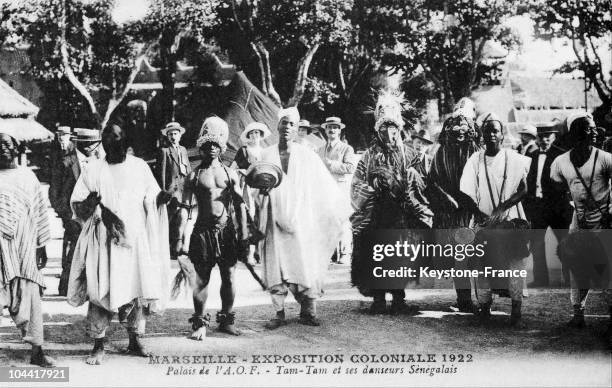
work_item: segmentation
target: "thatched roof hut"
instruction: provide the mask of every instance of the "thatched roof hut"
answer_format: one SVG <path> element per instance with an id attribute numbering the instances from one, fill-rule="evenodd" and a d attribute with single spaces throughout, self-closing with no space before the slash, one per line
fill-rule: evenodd
<path id="1" fill-rule="evenodd" d="M 0 79 L 0 132 L 6 133 L 12 136 L 19 141 L 27 143 L 51 140 L 54 134 L 48 130 L 35 120 L 35 116 L 38 114 L 39 108 L 26 99 L 8 85 L 7 83 Z"/>

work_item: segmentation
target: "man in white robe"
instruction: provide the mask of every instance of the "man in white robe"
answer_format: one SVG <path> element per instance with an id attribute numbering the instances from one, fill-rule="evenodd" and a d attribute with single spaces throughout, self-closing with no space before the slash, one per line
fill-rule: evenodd
<path id="1" fill-rule="evenodd" d="M 107 159 L 91 161 L 89 166 L 78 179 L 71 198 L 71 202 L 75 215 L 84 225 L 75 250 L 74 261 L 71 270 L 68 293 L 68 302 L 76 307 L 89 299 L 88 317 L 89 333 L 95 342 L 92 355 L 87 359 L 87 363 L 98 365 L 103 361 L 105 333 L 114 314 L 118 312 L 120 321 L 126 324 L 129 336 L 128 352 L 134 355 L 148 356 L 139 338 L 145 332 L 146 313 L 163 309 L 169 290 L 169 257 L 167 212 L 164 205 L 171 197 L 171 193 L 161 191 L 149 167 L 143 160 L 127 154 L 126 136 L 120 127 L 113 125 L 104 130 L 102 140 Z"/>
<path id="2" fill-rule="evenodd" d="M 265 326 L 271 330 L 286 324 L 284 308 L 285 299 L 290 290 L 301 307 L 300 323 L 317 327 L 320 323 L 316 317 L 315 301 L 321 294 L 328 261 L 341 235 L 343 223 L 351 210 L 345 198 L 341 193 L 336 183 L 317 154 L 310 149 L 296 142 L 299 118 L 299 114 L 296 107 L 280 110 L 278 128 L 280 139 L 278 144 L 264 149 L 262 156 L 263 161 L 273 163 L 280 167 L 284 173 L 281 184 L 269 192 L 268 209 L 261 209 L 266 236 L 263 246 L 264 280 L 271 294 L 276 316 Z"/>
<path id="3" fill-rule="evenodd" d="M 469 158 L 463 170 L 460 182 L 460 190 L 471 197 L 482 213 L 489 217 L 488 224 L 492 226 L 501 222 L 518 219 L 527 220 L 520 201 L 527 194 L 526 178 L 530 167 L 531 159 L 512 150 L 500 149 L 503 141 L 503 123 L 492 114 L 485 114 L 481 127 L 485 144 L 485 149 L 475 153 Z M 499 269 L 521 270 L 525 268 L 524 258 L 529 255 L 528 251 L 515 250 L 526 254 L 516 256 L 514 249 L 510 252 L 504 252 L 506 234 L 501 235 L 500 228 L 495 231 L 488 230 L 488 235 L 495 240 L 495 244 L 489 244 L 486 249 L 489 259 L 508 267 Z M 521 314 L 521 308 L 525 279 L 520 277 L 509 277 L 507 284 L 508 293 L 512 300 L 511 325 L 519 325 Z M 490 279 L 481 275 L 476 281 L 478 290 L 478 300 L 480 307 L 480 317 L 486 319 L 490 318 L 490 309 L 492 302 L 492 287 Z M 504 254 L 504 258 L 494 257 L 500 254 Z"/>

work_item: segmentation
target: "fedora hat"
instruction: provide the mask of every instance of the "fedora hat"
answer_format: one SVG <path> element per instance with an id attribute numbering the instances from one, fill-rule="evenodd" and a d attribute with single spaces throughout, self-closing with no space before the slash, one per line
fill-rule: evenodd
<path id="1" fill-rule="evenodd" d="M 102 140 L 100 131 L 95 129 L 79 128 L 75 128 L 74 135 L 72 136 L 72 140 L 78 142 L 99 142 Z"/>
<path id="2" fill-rule="evenodd" d="M 536 124 L 537 129 L 537 133 L 538 135 L 543 134 L 554 133 L 558 133 L 559 131 L 557 127 L 555 122 L 548 122 L 544 123 L 540 123 Z"/>
<path id="3" fill-rule="evenodd" d="M 321 126 L 324 130 L 325 129 L 330 125 L 337 125 L 341 128 L 339 129 L 343 129 L 345 128 L 345 124 L 342 123 L 340 118 L 338 117 L 327 117 L 324 123 L 321 124 Z"/>
<path id="4" fill-rule="evenodd" d="M 178 122 L 169 122 L 161 131 L 162 135 L 167 136 L 168 131 L 175 130 L 176 130 L 180 131 L 181 135 L 185 133 L 185 128 L 181 126 Z"/>
<path id="5" fill-rule="evenodd" d="M 430 135 L 427 130 L 421 129 L 423 130 L 420 130 L 416 133 L 412 135 L 413 140 L 415 138 L 416 138 L 420 139 L 430 144 L 433 144 L 433 142 Z"/>
<path id="6" fill-rule="evenodd" d="M 524 134 L 532 136 L 534 138 L 536 138 L 538 133 L 538 131 L 536 127 L 534 125 L 530 124 L 525 124 L 519 132 L 518 130 L 518 134 Z"/>
<path id="7" fill-rule="evenodd" d="M 260 189 L 270 189 L 279 186 L 282 180 L 283 173 L 279 166 L 272 163 L 260 161 L 255 163 L 250 166 L 246 173 L 246 178 L 245 180 L 247 185 L 253 188 Z"/>
<path id="8" fill-rule="evenodd" d="M 259 122 L 252 122 L 247 125 L 243 131 L 240 136 L 240 141 L 245 145 L 248 141 L 248 134 L 253 131 L 257 130 L 262 133 L 262 139 L 264 139 L 271 135 L 271 131 L 269 129 L 266 124 Z"/>

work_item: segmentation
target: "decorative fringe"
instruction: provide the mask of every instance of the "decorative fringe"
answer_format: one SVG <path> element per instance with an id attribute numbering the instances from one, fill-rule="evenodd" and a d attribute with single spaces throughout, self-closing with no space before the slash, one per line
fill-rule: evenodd
<path id="1" fill-rule="evenodd" d="M 129 248 L 126 239 L 126 234 L 125 225 L 123 221 L 115 214 L 101 203 L 100 205 L 102 212 L 101 216 L 103 224 L 105 225 L 108 234 L 111 241 L 117 245 Z"/>
<path id="2" fill-rule="evenodd" d="M 188 257 L 184 256 L 179 256 L 177 259 L 179 266 L 179 271 L 175 277 L 173 283 L 171 294 L 171 299 L 175 300 L 181 292 L 184 283 L 186 288 L 193 288 L 193 283 L 195 280 L 196 273 L 195 268 L 193 264 Z"/>

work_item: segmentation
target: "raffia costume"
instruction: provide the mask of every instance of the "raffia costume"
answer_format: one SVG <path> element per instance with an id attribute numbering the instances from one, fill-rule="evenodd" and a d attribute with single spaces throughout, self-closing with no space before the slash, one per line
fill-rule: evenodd
<path id="1" fill-rule="evenodd" d="M 419 243 L 425 239 L 424 231 L 431 227 L 432 217 L 428 201 L 424 195 L 425 184 L 418 171 L 414 168 L 413 163 L 418 161 L 418 156 L 414 149 L 402 143 L 399 138 L 394 146 L 387 147 L 378 134 L 373 143 L 363 155 L 357 166 L 351 186 L 351 201 L 355 212 L 351 218 L 354 244 L 352 260 L 351 276 L 352 282 L 364 296 L 373 296 L 376 303 L 384 303 L 385 292 L 392 292 L 395 304 L 404 303 L 405 289 L 373 289 L 368 285 L 371 274 L 369 265 L 372 260 L 372 253 L 367 247 L 368 243 L 366 236 L 371 232 L 384 229 L 402 229 L 407 231 L 408 242 Z M 376 132 L 385 123 L 390 123 L 401 129 L 403 122 L 401 118 L 401 107 L 396 96 L 383 95 L 378 101 L 375 113 L 377 115 Z M 376 187 L 375 180 L 386 180 L 390 187 L 396 187 L 401 193 L 398 197 L 390 191 Z"/>

